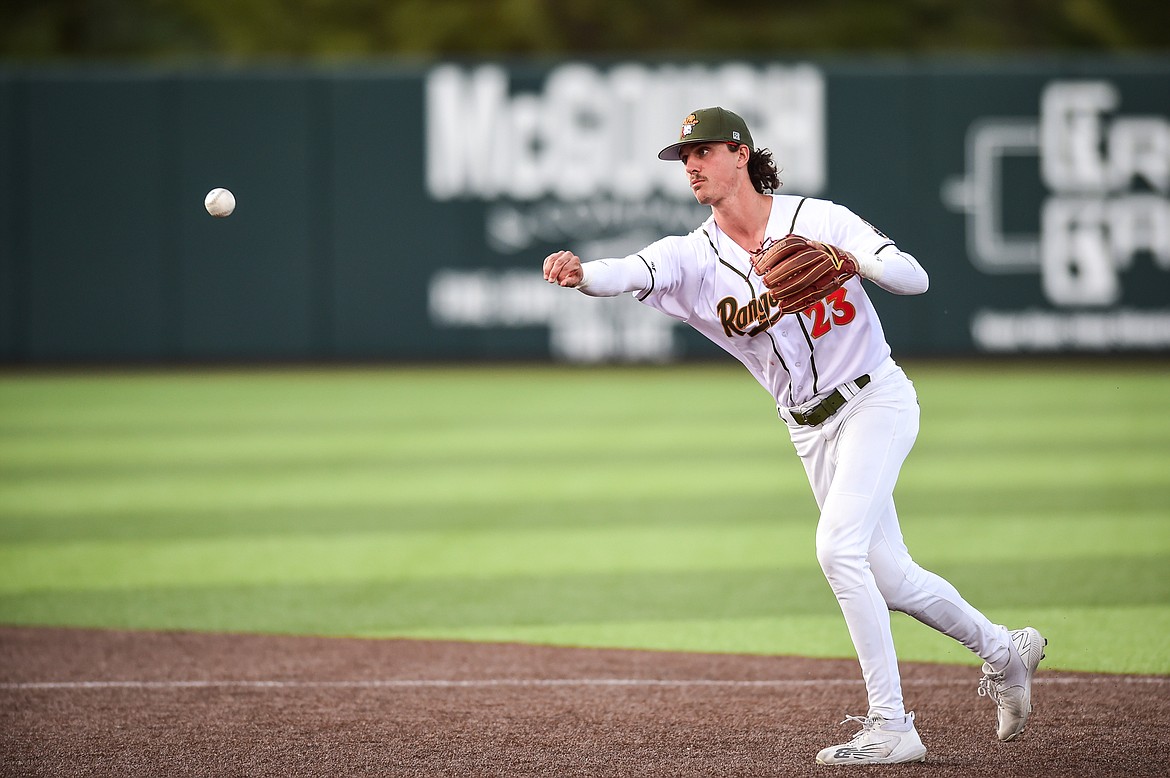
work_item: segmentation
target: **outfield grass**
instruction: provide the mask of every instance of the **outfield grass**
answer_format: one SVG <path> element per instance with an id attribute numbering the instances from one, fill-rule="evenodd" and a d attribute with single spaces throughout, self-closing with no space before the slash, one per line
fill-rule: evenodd
<path id="1" fill-rule="evenodd" d="M 804 476 L 766 394 L 737 366 L 605 369 L 562 368 L 302 370 L 0 375 L 0 623 L 448 638 L 820 656 L 853 656 L 841 616 L 813 558 L 815 507 Z M 920 562 L 952 580 L 966 597 L 999 623 L 1037 625 L 1051 640 L 1046 668 L 1170 674 L 1170 372 L 1165 364 L 975 364 L 909 363 L 923 405 L 923 430 L 896 492 L 908 545 Z M 967 651 L 899 614 L 894 627 L 903 659 L 975 663 Z"/>

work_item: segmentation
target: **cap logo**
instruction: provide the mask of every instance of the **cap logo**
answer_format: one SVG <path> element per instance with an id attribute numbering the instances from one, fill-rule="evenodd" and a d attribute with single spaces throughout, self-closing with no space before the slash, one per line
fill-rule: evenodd
<path id="1" fill-rule="evenodd" d="M 732 131 L 732 136 L 735 141 L 739 141 L 741 140 L 741 136 L 740 132 L 736 131 Z"/>
<path id="2" fill-rule="evenodd" d="M 685 138 L 691 134 L 694 128 L 698 123 L 698 118 L 694 113 L 690 114 L 684 119 L 680 134 L 680 140 Z"/>

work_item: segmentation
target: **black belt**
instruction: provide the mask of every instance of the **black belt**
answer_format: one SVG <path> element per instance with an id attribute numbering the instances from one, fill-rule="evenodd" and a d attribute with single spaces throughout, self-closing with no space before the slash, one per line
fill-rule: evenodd
<path id="1" fill-rule="evenodd" d="M 824 422 L 839 410 L 848 400 L 838 388 L 807 413 L 803 413 L 796 411 L 790 411 L 795 423 L 806 426 L 815 426 Z M 866 374 L 859 377 L 853 382 L 858 390 L 869 384 L 871 380 L 870 375 Z"/>

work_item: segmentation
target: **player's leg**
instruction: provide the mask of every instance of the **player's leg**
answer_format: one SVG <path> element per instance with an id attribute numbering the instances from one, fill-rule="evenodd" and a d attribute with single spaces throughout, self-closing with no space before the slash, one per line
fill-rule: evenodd
<path id="1" fill-rule="evenodd" d="M 890 631 L 889 612 L 866 560 L 868 541 L 877 517 L 867 517 L 868 500 L 843 493 L 844 481 L 836 481 L 838 429 L 797 427 L 791 430 L 791 438 L 804 466 L 818 506 L 821 510 L 816 537 L 816 551 L 818 560 L 842 611 L 849 634 L 859 658 L 869 698 L 869 712 L 893 719 L 905 716 L 896 656 Z"/>
<path id="2" fill-rule="evenodd" d="M 995 624 L 963 598 L 954 586 L 940 576 L 923 568 L 913 561 L 904 543 L 892 498 L 874 534 L 869 556 L 871 569 L 890 609 L 903 612 L 963 644 L 984 660 L 984 678 L 980 685 L 980 693 L 990 696 L 997 705 L 998 736 L 1005 741 L 1014 739 L 1022 732 L 1031 711 L 1031 680 L 1043 655 L 1046 642 L 1039 632 L 1029 627 L 1009 632 L 1005 626 Z"/>
<path id="3" fill-rule="evenodd" d="M 903 612 L 961 643 L 988 663 L 999 666 L 1008 658 L 1011 643 L 1007 628 L 995 624 L 965 600 L 953 585 L 940 576 L 923 568 L 913 560 L 905 544 L 892 496 L 881 513 L 869 550 L 869 561 L 877 584 L 890 610 Z"/>
<path id="4" fill-rule="evenodd" d="M 888 608 L 868 560 L 872 538 L 890 500 L 902 464 L 911 449 L 918 430 L 918 406 L 897 384 L 855 397 L 840 419 L 831 420 L 824 431 L 831 450 L 830 458 L 835 464 L 829 484 L 821 502 L 822 508 L 816 536 L 818 561 L 839 603 L 857 653 L 869 697 L 869 715 L 891 720 L 906 716 Z"/>
<path id="5" fill-rule="evenodd" d="M 870 706 L 866 717 L 856 717 L 863 727 L 850 741 L 821 750 L 816 761 L 825 764 L 866 764 L 923 761 L 927 752 L 913 724 L 913 714 L 905 713 L 896 654 L 890 629 L 890 615 L 867 560 L 870 539 L 880 518 L 882 501 L 874 496 L 891 494 L 900 466 L 912 446 L 917 430 L 917 405 L 882 397 L 880 392 L 868 396 L 867 402 L 853 402 L 852 413 L 826 425 L 820 433 L 827 467 L 813 483 L 822 509 L 817 532 L 817 557 L 841 608 L 862 669 Z"/>

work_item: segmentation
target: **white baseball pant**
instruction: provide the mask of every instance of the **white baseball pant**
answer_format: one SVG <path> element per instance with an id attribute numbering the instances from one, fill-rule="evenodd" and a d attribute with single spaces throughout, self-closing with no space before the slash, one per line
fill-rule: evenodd
<path id="1" fill-rule="evenodd" d="M 821 426 L 808 427 L 789 422 L 790 436 L 803 463 L 821 513 L 816 534 L 816 550 L 819 563 L 841 607 L 861 667 L 869 701 L 869 714 L 895 720 L 906 715 L 888 611 L 901 611 L 962 643 L 998 670 L 1008 660 L 1010 639 L 1005 626 L 995 625 L 963 599 L 949 582 L 915 564 L 904 543 L 892 495 L 902 464 L 913 446 L 919 429 L 919 407 L 913 385 L 900 369 L 884 371 Z"/>

